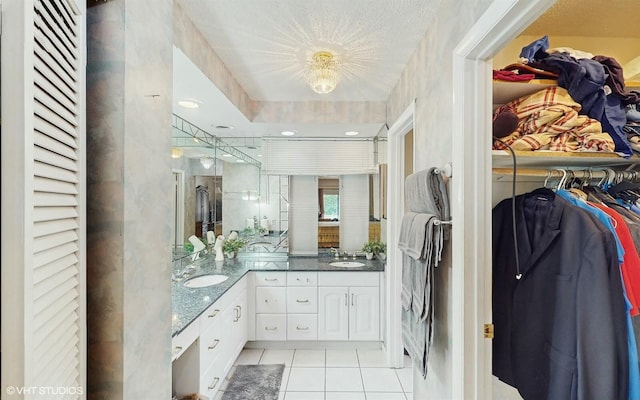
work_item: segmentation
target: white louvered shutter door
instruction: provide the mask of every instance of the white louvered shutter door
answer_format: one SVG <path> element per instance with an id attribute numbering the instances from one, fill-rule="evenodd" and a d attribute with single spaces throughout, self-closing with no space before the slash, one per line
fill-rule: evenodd
<path id="1" fill-rule="evenodd" d="M 33 328 L 33 379 L 36 386 L 52 388 L 49 398 L 79 398 L 83 394 L 82 385 L 84 320 L 83 273 L 80 260 L 80 235 L 81 209 L 79 205 L 81 157 L 79 146 L 80 139 L 80 102 L 83 86 L 79 78 L 83 75 L 81 58 L 79 14 L 75 4 L 66 0 L 35 0 L 34 5 L 34 155 L 33 216 L 33 287 L 32 298 Z"/>
<path id="2" fill-rule="evenodd" d="M 43 0 L 34 2 L 34 111 L 33 260 L 33 351 L 32 356 L 34 381 L 37 385 L 52 388 L 49 398 L 78 398 L 83 397 L 84 318 L 84 291 L 82 287 L 84 276 L 80 259 L 80 186 L 81 155 L 79 149 L 80 135 L 84 130 L 80 128 L 80 100 L 84 86 L 80 79 L 83 75 L 81 57 L 83 51 L 80 45 L 80 24 L 77 7 L 66 0 Z"/>
<path id="3" fill-rule="evenodd" d="M 24 21 L 25 35 L 22 40 L 25 54 L 15 54 L 24 67 L 24 72 L 15 75 L 24 83 L 12 86 L 13 96 L 22 86 L 24 95 L 16 95 L 21 116 L 5 115 L 10 106 L 4 100 L 8 93 L 3 89 L 3 135 L 12 135 L 18 139 L 7 139 L 9 143 L 21 145 L 24 151 L 14 155 L 8 154 L 3 140 L 3 154 L 15 171 L 3 171 L 3 180 L 13 173 L 23 180 L 15 185 L 22 190 L 16 202 L 8 198 L 9 203 L 21 217 L 8 219 L 9 227 L 3 226 L 3 236 L 8 231 L 24 233 L 14 250 L 22 255 L 15 259 L 22 265 L 6 265 L 3 253 L 3 268 L 16 268 L 20 273 L 2 274 L 15 284 L 17 295 L 10 300 L 23 300 L 3 316 L 3 324 L 23 321 L 21 326 L 16 324 L 19 334 L 10 338 L 19 349 L 5 350 L 14 343 L 3 337 L 2 368 L 20 368 L 3 376 L 3 396 L 14 391 L 16 398 L 33 399 L 86 399 L 86 382 L 85 231 L 86 220 L 85 193 L 85 66 L 83 5 L 74 0 L 4 0 L 3 18 L 20 16 Z M 9 59 L 3 40 L 2 68 Z M 12 37 L 19 24 L 11 22 L 6 29 L 14 29 L 8 36 Z M 20 129 L 5 129 L 5 124 L 14 128 L 11 118 L 15 118 Z"/>

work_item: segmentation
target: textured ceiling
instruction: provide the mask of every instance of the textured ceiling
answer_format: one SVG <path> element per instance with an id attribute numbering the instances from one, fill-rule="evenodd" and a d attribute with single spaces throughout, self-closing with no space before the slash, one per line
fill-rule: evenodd
<path id="1" fill-rule="evenodd" d="M 231 1 L 183 0 L 179 3 L 211 44 L 215 51 L 252 99 L 266 101 L 386 101 L 392 88 L 397 82 L 409 58 L 426 32 L 433 7 L 440 0 L 346 0 L 312 1 L 290 0 L 237 0 Z M 321 97 L 310 90 L 303 77 L 304 63 L 317 50 L 329 50 L 339 58 L 344 67 L 342 80 L 333 92 Z"/>
<path id="2" fill-rule="evenodd" d="M 527 29 L 522 34 L 527 35 L 574 36 L 595 37 L 613 37 L 640 38 L 640 0 L 558 0 L 552 7 Z"/>
<path id="3" fill-rule="evenodd" d="M 432 13 L 444 0 L 177 0 L 180 6 L 194 23 L 251 99 L 266 102 L 346 101 L 365 102 L 386 101 L 411 56 L 424 36 L 431 22 L 438 16 Z M 248 137 L 278 136 L 282 129 L 294 130 L 299 133 L 296 137 L 324 137 L 343 138 L 346 130 L 359 130 L 362 137 L 373 137 L 381 131 L 381 124 L 328 124 L 320 125 L 288 124 L 286 120 L 279 124 L 253 123 L 240 113 L 224 96 L 179 50 L 175 55 L 174 97 L 198 98 L 202 101 L 201 109 L 189 111 L 175 107 L 176 112 L 211 133 L 238 141 Z M 640 0 L 559 0 L 546 13 L 524 31 L 523 35 L 532 35 L 640 38 Z M 332 50 L 345 65 L 343 78 L 334 91 L 326 95 L 313 93 L 303 78 L 303 68 L 306 58 L 317 50 Z M 233 130 L 217 131 L 216 125 L 234 125 Z"/>

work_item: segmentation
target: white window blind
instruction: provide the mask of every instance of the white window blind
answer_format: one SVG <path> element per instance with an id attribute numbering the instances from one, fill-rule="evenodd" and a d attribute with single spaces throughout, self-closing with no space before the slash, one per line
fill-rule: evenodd
<path id="1" fill-rule="evenodd" d="M 334 141 L 312 140 L 264 140 L 262 146 L 263 151 L 262 164 L 262 171 L 269 175 L 336 175 L 370 173 L 375 173 L 377 168 L 374 162 L 374 146 L 373 141 L 354 141 L 338 140 Z"/>
<path id="2" fill-rule="evenodd" d="M 79 143 L 81 134 L 79 113 L 82 83 L 80 33 L 79 13 L 75 3 L 64 0 L 35 0 L 34 5 L 34 83 L 33 116 L 34 120 L 33 151 L 33 286 L 31 291 L 32 311 L 32 386 L 68 389 L 47 393 L 47 398 L 61 398 L 70 399 L 84 397 L 83 385 L 83 365 L 84 304 L 82 281 L 82 264 L 80 260 L 80 243 L 81 215 L 79 206 L 81 157 Z"/>

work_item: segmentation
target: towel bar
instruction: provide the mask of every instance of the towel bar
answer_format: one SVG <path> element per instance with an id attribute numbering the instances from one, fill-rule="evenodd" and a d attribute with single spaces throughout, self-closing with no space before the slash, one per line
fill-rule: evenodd
<path id="1" fill-rule="evenodd" d="M 433 169 L 433 173 L 436 174 L 442 174 L 447 177 L 451 178 L 452 176 L 452 167 L 451 163 L 447 163 L 441 168 L 437 168 Z"/>

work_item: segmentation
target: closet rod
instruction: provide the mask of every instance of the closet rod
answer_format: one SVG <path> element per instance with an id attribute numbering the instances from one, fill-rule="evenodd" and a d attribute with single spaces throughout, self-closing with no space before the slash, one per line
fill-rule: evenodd
<path id="1" fill-rule="evenodd" d="M 545 169 L 535 168 L 518 168 L 515 174 L 519 176 L 542 177 L 562 177 L 569 173 L 578 178 L 589 178 L 599 179 L 609 177 L 612 172 L 615 174 L 622 174 L 624 179 L 628 179 L 634 176 L 632 172 L 624 171 L 584 169 L 563 169 L 565 170 L 554 168 Z M 509 176 L 513 174 L 513 168 L 496 168 L 491 169 L 494 175 L 502 175 Z"/>

